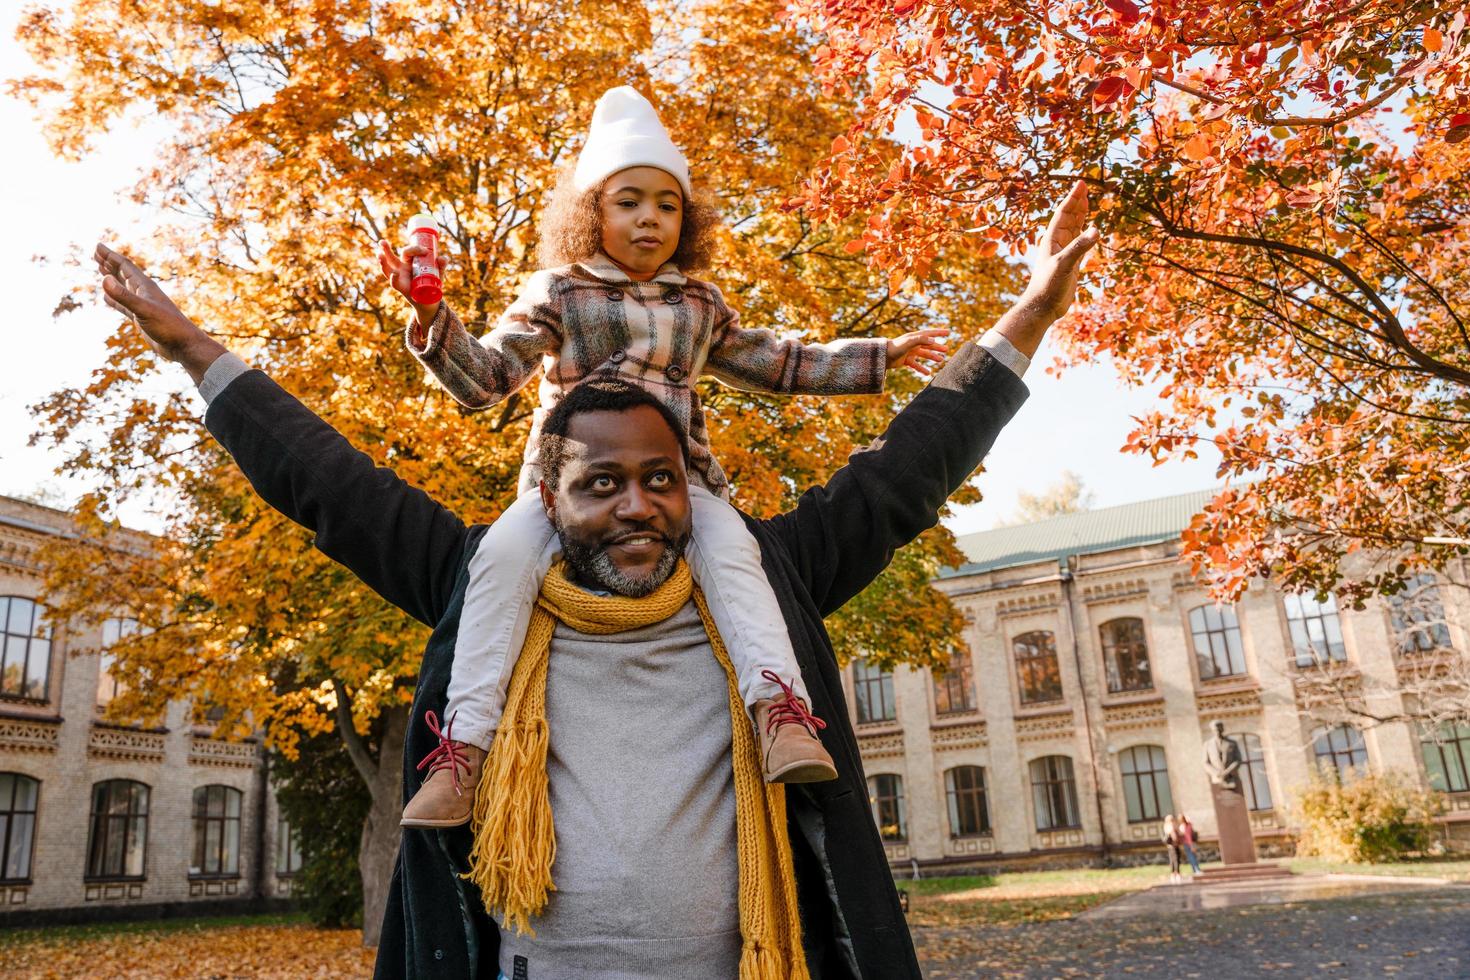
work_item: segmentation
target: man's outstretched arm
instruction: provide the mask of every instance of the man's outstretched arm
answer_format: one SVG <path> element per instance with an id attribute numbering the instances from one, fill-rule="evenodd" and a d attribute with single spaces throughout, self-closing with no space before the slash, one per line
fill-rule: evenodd
<path id="1" fill-rule="evenodd" d="M 181 313 L 151 278 L 123 255 L 99 244 L 96 253 L 106 303 L 134 321 L 160 356 L 182 365 L 209 401 L 206 424 L 266 503 L 316 534 L 316 547 L 348 568 L 373 590 L 424 623 L 437 623 L 448 603 L 466 546 L 466 528 L 450 511 L 356 449 L 339 433 L 262 373 L 250 369 Z"/>
<path id="2" fill-rule="evenodd" d="M 888 566 L 896 550 L 936 523 L 943 504 L 973 472 L 1028 394 L 1018 374 L 1039 346 L 1047 328 L 1071 306 L 1083 258 L 1099 239 L 1096 230 L 1087 227 L 1087 196 L 1080 182 L 1054 215 L 1041 241 L 1028 290 L 979 343 L 964 343 L 935 377 L 893 420 L 883 435 L 858 453 L 823 486 L 809 489 L 794 509 L 766 523 L 781 539 L 822 615 L 830 614 L 858 593 Z"/>

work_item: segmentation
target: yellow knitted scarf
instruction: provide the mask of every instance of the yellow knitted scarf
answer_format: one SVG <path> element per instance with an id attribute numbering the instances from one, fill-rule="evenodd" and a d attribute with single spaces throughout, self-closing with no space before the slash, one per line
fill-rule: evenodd
<path id="1" fill-rule="evenodd" d="M 480 888 L 486 907 L 500 915 L 505 926 L 535 936 L 529 920 L 544 911 L 554 885 L 551 875 L 556 845 L 547 774 L 548 731 L 546 691 L 550 644 L 557 620 L 585 634 L 613 634 L 667 620 L 693 597 L 715 655 L 727 675 L 736 802 L 740 925 L 742 938 L 739 980 L 805 980 L 809 977 L 802 947 L 783 786 L 763 782 L 754 732 L 739 694 L 735 671 L 702 595 L 682 560 L 672 577 L 647 598 L 595 596 L 568 581 L 560 563 L 546 576 L 521 654 L 510 679 L 506 707 L 478 786 L 473 815 L 474 837 L 469 878 Z"/>

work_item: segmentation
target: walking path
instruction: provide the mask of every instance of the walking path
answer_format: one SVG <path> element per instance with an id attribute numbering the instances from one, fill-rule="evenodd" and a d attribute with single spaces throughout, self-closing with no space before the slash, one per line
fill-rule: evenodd
<path id="1" fill-rule="evenodd" d="M 1157 905 L 1129 916 L 1092 914 L 1067 921 L 1006 926 L 933 927 L 914 930 L 926 979 L 931 980 L 983 977 L 1030 978 L 1133 977 L 1157 980 L 1198 977 L 1213 980 L 1313 976 L 1339 977 L 1470 978 L 1470 886 L 1436 885 L 1421 888 L 1399 880 L 1382 889 L 1363 882 L 1318 883 L 1316 894 L 1305 888 L 1295 896 L 1255 894 L 1254 899 L 1266 904 L 1229 904 L 1243 896 L 1230 885 L 1232 897 L 1219 907 L 1205 907 L 1203 893 L 1198 912 L 1179 908 L 1185 897 L 1154 898 Z M 1192 886 L 1152 888 L 1151 892 L 1187 892 Z M 1126 896 L 1111 904 L 1132 901 L 1137 896 Z"/>

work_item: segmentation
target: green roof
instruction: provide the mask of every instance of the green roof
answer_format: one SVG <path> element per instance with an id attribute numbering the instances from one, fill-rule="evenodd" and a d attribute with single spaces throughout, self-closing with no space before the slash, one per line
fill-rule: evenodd
<path id="1" fill-rule="evenodd" d="M 1058 561 L 1070 555 L 1104 552 L 1176 539 L 1191 520 L 1218 491 L 1210 489 L 1060 516 L 1024 525 L 1000 528 L 959 536 L 956 543 L 969 562 L 957 569 L 946 569 L 939 577 L 947 578 L 1044 561 Z"/>

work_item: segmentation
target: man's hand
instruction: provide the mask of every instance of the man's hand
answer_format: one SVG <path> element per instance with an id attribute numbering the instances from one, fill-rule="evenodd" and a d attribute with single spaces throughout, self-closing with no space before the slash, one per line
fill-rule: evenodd
<path id="1" fill-rule="evenodd" d="M 930 328 L 908 333 L 887 341 L 887 369 L 892 370 L 906 365 L 921 375 L 933 375 L 935 364 L 943 363 L 947 353 L 942 340 L 950 333 L 949 328 Z"/>
<path id="2" fill-rule="evenodd" d="M 1088 226 L 1088 198 L 1085 185 L 1077 180 L 1062 204 L 1052 217 L 1038 246 L 1029 284 L 1020 299 L 997 323 L 996 328 L 1018 349 L 1029 357 L 1035 354 L 1048 326 L 1067 312 L 1075 297 L 1078 279 L 1084 259 L 1100 238 L 1097 228 Z"/>
<path id="3" fill-rule="evenodd" d="M 142 330 L 149 345 L 163 357 L 184 367 L 197 385 L 208 368 L 226 349 L 186 317 L 154 281 L 128 258 L 98 242 L 93 256 L 103 277 L 101 285 L 106 304 L 125 315 Z"/>
<path id="4" fill-rule="evenodd" d="M 388 241 L 380 241 L 377 256 L 384 277 L 392 287 L 406 298 L 415 309 L 419 326 L 426 331 L 439 311 L 437 306 L 424 306 L 413 301 L 410 295 L 412 276 L 411 262 L 414 257 L 429 254 L 427 249 L 417 245 L 409 245 L 396 255 Z M 436 255 L 436 263 L 442 278 L 448 263 L 447 255 Z"/>

